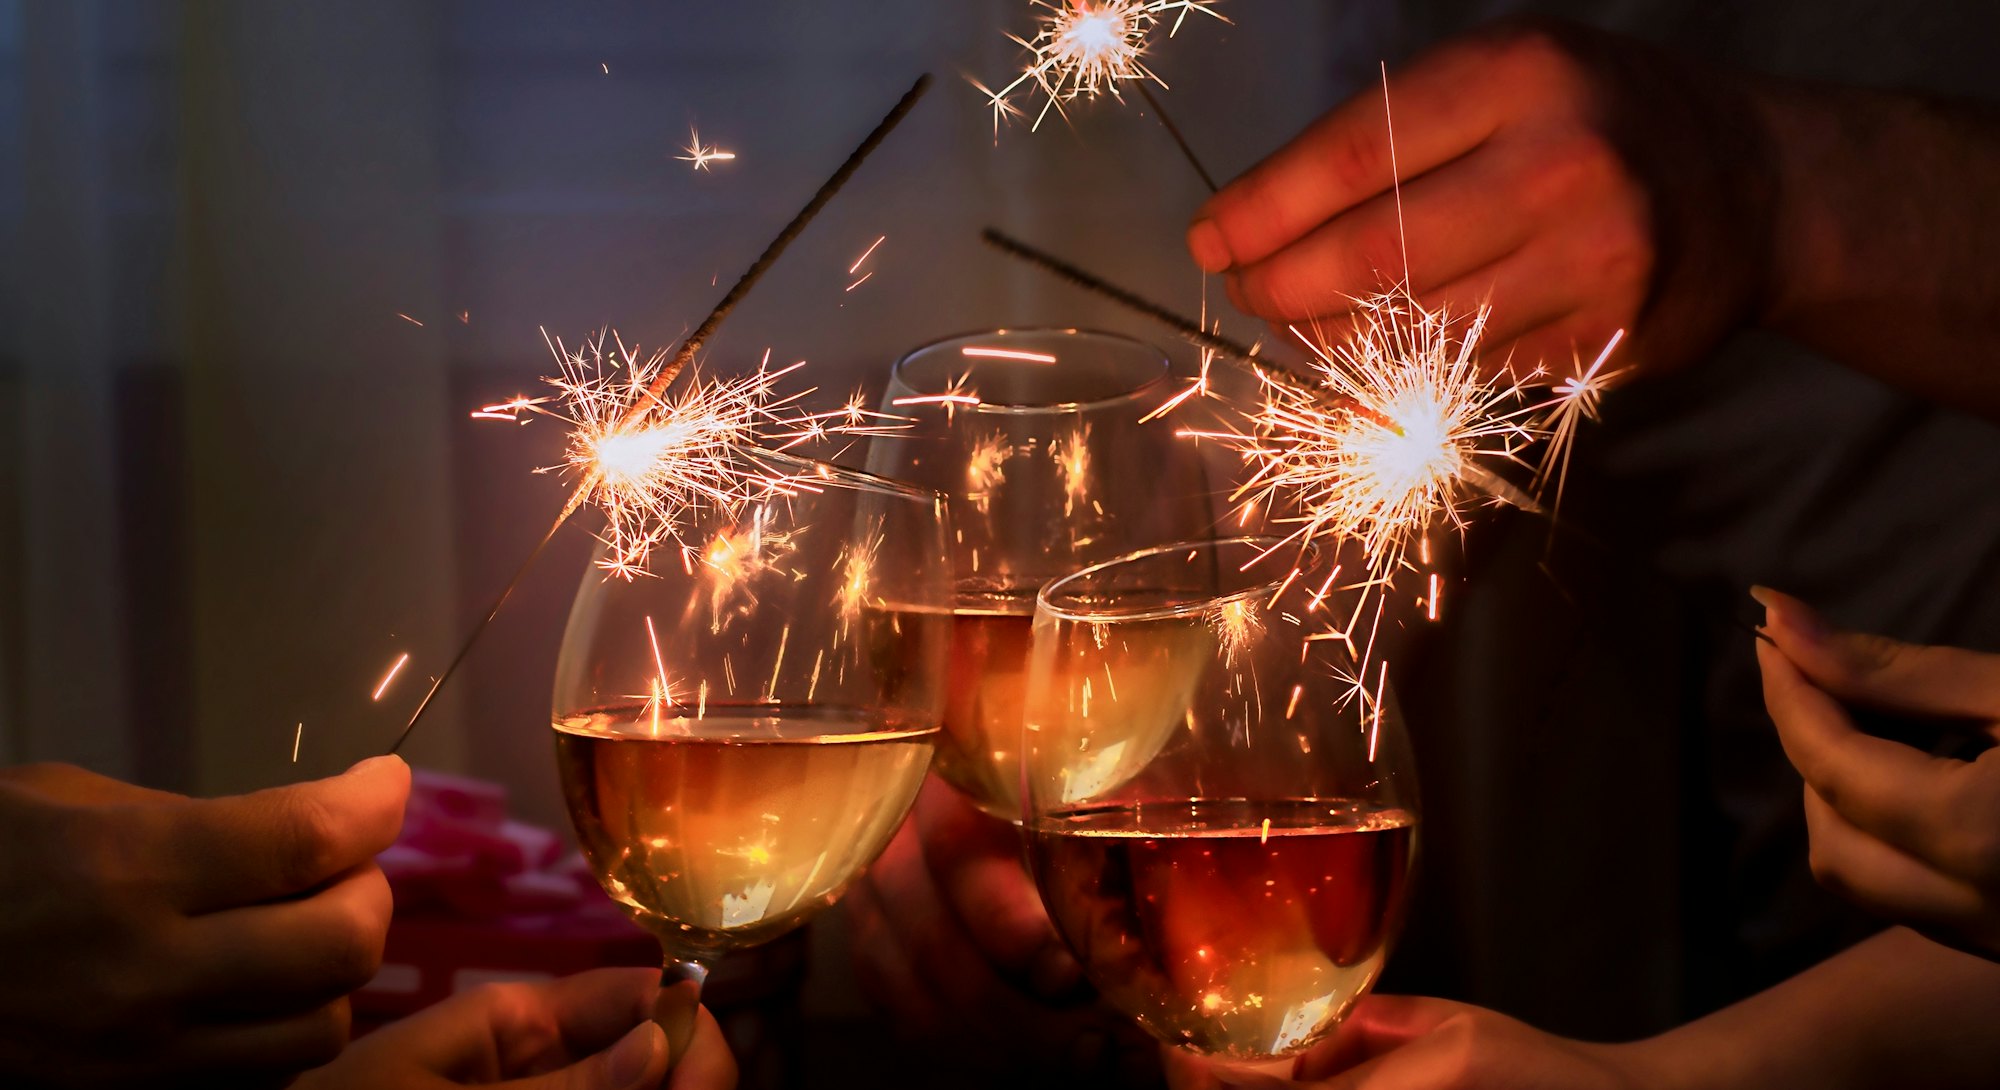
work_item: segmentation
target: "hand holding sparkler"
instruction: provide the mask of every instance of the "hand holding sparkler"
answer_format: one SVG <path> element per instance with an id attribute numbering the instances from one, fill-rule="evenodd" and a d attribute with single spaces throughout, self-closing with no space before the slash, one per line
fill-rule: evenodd
<path id="1" fill-rule="evenodd" d="M 1203 269 L 1226 274 L 1227 291 L 1240 309 L 1279 323 L 1339 317 L 1404 270 L 1413 293 L 1427 309 L 1467 315 L 1490 306 L 1483 358 L 1489 365 L 1562 359 L 1605 342 L 1619 327 L 1635 331 L 1626 354 L 1646 366 L 1671 366 L 1697 357 L 1748 316 L 1754 300 L 1767 207 L 1756 186 L 1741 183 L 1760 155 L 1733 83 L 1674 65 L 1645 46 L 1580 28 L 1516 25 L 1451 42 L 1426 54 L 1394 79 L 1398 145 L 1392 149 L 1379 96 L 1366 92 L 1335 110 L 1208 202 L 1188 230 L 1188 246 Z M 1403 237 L 1393 191 L 1397 166 L 1402 172 Z"/>
<path id="2" fill-rule="evenodd" d="M 0 965 L 0 1085 L 213 1085 L 247 1078 L 278 1079 L 331 1059 L 348 1040 L 347 994 L 371 980 L 380 964 L 391 909 L 389 889 L 373 857 L 396 840 L 411 775 L 398 758 L 374 758 L 333 777 L 239 796 L 200 800 L 130 785 L 71 766 L 44 764 L 0 771 Z"/>

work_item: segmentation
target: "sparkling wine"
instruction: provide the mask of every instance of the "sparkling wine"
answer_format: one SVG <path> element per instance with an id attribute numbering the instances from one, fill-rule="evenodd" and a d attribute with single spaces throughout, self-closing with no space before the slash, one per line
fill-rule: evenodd
<path id="1" fill-rule="evenodd" d="M 844 886 L 879 854 L 911 805 L 931 757 L 936 727 L 913 727 L 838 708 L 775 709 L 765 714 L 651 719 L 644 707 L 624 707 L 562 718 L 555 722 L 559 773 L 582 847 L 606 892 L 680 957 L 707 957 L 777 937 L 833 902 Z"/>
<path id="2" fill-rule="evenodd" d="M 1030 857 L 1053 920 L 1099 990 L 1161 1040 L 1219 1057 L 1251 1060 L 1295 1054 L 1328 1034 L 1377 977 L 1399 920 L 1415 842 L 1414 818 L 1406 811 L 1372 808 L 1338 800 L 1193 801 L 1065 810 L 1034 819 L 1029 828 Z"/>
<path id="3" fill-rule="evenodd" d="M 1020 819 L 1019 760 L 1026 664 L 1031 635 L 1034 594 L 1030 591 L 1020 594 L 990 594 L 963 604 L 954 612 L 943 733 L 938 742 L 937 771 L 941 777 L 988 813 L 1011 821 Z"/>

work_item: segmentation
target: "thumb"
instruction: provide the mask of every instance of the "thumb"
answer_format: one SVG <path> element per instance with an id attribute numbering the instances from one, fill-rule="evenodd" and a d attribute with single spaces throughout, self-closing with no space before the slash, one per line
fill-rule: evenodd
<path id="1" fill-rule="evenodd" d="M 660 1086 L 668 1068 L 669 1051 L 665 1033 L 651 1020 L 641 1022 L 610 1047 L 586 1059 L 546 1074 L 497 1084 L 501 1090 L 652 1090 Z"/>
<path id="2" fill-rule="evenodd" d="M 378 757 L 359 763 L 341 775 L 237 796 L 188 801 L 169 808 L 158 848 L 169 863 L 171 896 L 185 911 L 202 912 L 264 902 L 305 892 L 365 862 L 394 842 L 399 832 L 410 785 L 410 769 L 397 757 Z"/>
<path id="3" fill-rule="evenodd" d="M 1780 651 L 1816 686 L 1840 700 L 1884 711 L 1930 716 L 1990 719 L 2000 716 L 2000 657 L 1957 648 L 1920 645 L 1836 628 L 1803 601 L 1769 588 L 1757 587 L 1750 592 L 1766 609 L 1766 626 Z"/>

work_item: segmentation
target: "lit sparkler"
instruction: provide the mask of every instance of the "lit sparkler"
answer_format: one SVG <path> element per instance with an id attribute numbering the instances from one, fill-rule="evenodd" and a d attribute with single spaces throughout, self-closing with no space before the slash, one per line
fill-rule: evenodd
<path id="1" fill-rule="evenodd" d="M 995 135 L 1003 118 L 1023 115 L 1010 96 L 1031 89 L 1040 92 L 1044 100 L 1031 125 L 1031 131 L 1038 128 L 1051 110 L 1065 117 L 1064 103 L 1108 93 L 1120 98 L 1123 83 L 1149 81 L 1167 86 L 1143 61 L 1153 31 L 1171 15 L 1168 36 L 1176 34 L 1190 13 L 1200 13 L 1227 23 L 1228 19 L 1213 9 L 1217 0 L 1031 0 L 1037 10 L 1038 29 L 1031 38 L 1008 36 L 1029 52 L 1029 60 L 1020 74 L 996 92 L 975 81 L 974 86 L 985 96 L 992 111 Z"/>
<path id="2" fill-rule="evenodd" d="M 557 393 L 547 398 L 520 398 L 481 409 L 475 416 L 513 420 L 524 413 L 555 417 L 572 426 L 563 464 L 555 469 L 572 473 L 582 481 L 573 504 L 591 502 L 605 512 L 607 555 L 598 563 L 610 573 L 627 578 L 644 573 L 654 548 L 678 541 L 689 517 L 709 509 L 727 510 L 802 486 L 803 476 L 772 471 L 736 454 L 741 447 L 772 446 L 782 449 L 832 433 L 874 433 L 885 418 L 850 404 L 831 412 L 805 413 L 795 407 L 812 389 L 779 395 L 778 382 L 804 365 L 800 363 L 772 370 L 768 354 L 751 375 L 711 380 L 697 373 L 664 391 L 655 387 L 668 353 L 643 354 L 612 334 L 600 334 L 572 351 L 544 333 L 560 373 L 547 380 Z"/>
<path id="3" fill-rule="evenodd" d="M 868 158 L 912 110 L 928 88 L 932 78 L 926 73 L 919 77 L 775 236 L 644 387 L 644 397 L 629 407 L 628 423 L 643 418 L 654 406 L 665 403 L 666 390 L 706 344 L 711 335 Z M 595 490 L 587 476 L 479 621 L 470 630 L 447 665 L 435 678 L 388 752 L 398 752 L 446 682 L 452 676 L 505 605 L 514 590 L 575 511 Z M 806 424 L 796 429 L 801 436 L 814 435 L 820 424 Z"/>
<path id="4" fill-rule="evenodd" d="M 1476 351 L 1487 315 L 1483 309 L 1460 321 L 1445 312 L 1427 310 L 1400 290 L 1359 301 L 1350 336 L 1335 341 L 1293 330 L 1314 354 L 1319 385 L 1305 386 L 1262 378 L 1262 397 L 1245 432 L 1187 432 L 1226 441 L 1240 451 L 1253 469 L 1235 497 L 1297 510 L 1283 518 L 1296 524 L 1295 538 L 1308 541 L 1325 536 L 1357 540 L 1372 572 L 1384 576 L 1401 566 L 1409 543 L 1440 517 L 1461 526 L 1468 474 L 1484 461 L 1515 459 L 1536 434 L 1531 410 L 1522 408 L 1522 387 L 1501 373 L 1482 373 Z"/>

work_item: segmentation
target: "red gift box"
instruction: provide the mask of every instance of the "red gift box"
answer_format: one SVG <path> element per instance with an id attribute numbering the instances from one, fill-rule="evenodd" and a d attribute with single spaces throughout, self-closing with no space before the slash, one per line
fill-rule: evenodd
<path id="1" fill-rule="evenodd" d="M 375 979 L 352 996 L 355 1030 L 358 1034 L 414 1012 L 458 992 L 492 981 L 551 979 L 605 966 L 659 966 L 661 957 L 658 941 L 629 921 L 609 900 L 600 896 L 563 912 L 513 915 L 473 919 L 458 916 L 398 914 L 389 930 L 383 964 Z"/>

